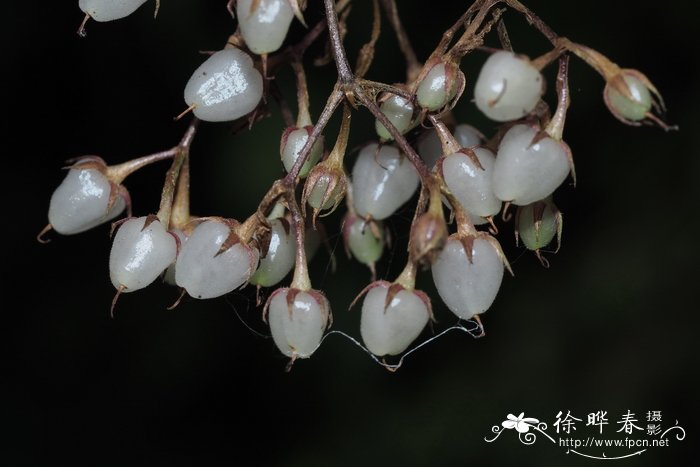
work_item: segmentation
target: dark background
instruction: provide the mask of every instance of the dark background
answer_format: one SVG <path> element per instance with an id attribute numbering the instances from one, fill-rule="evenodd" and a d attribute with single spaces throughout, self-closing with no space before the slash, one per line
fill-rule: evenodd
<path id="1" fill-rule="evenodd" d="M 151 2 L 127 19 L 110 23 L 90 23 L 86 40 L 74 34 L 82 16 L 75 2 L 10 2 L 3 29 L 3 198 L 3 357 L 0 373 L 0 466 L 300 465 L 595 465 L 598 461 L 574 457 L 541 437 L 533 447 L 522 446 L 509 431 L 491 445 L 483 441 L 508 413 L 537 417 L 551 425 L 559 409 L 585 419 L 587 412 L 608 410 L 611 438 L 621 414 L 631 409 L 641 421 L 648 410 L 662 410 L 666 427 L 677 421 L 689 431 L 686 439 L 623 461 L 619 465 L 678 465 L 696 441 L 692 426 L 698 415 L 697 306 L 697 180 L 698 66 L 693 12 L 658 2 L 527 1 L 557 32 L 602 51 L 622 65 L 643 70 L 667 98 L 669 122 L 679 124 L 681 132 L 623 126 L 608 113 L 601 100 L 602 80 L 579 61 L 572 61 L 572 105 L 565 136 L 574 153 L 579 182 L 575 190 L 568 181 L 555 195 L 565 217 L 564 245 L 545 271 L 533 256 L 515 248 L 509 226 L 499 236 L 517 276 L 506 277 L 496 302 L 484 318 L 489 335 L 477 341 L 462 333 L 451 333 L 411 356 L 397 374 L 388 373 L 341 336 L 331 336 L 310 360 L 297 363 L 290 374 L 271 340 L 254 334 L 242 322 L 265 333 L 251 290 L 206 302 L 186 301 L 175 311 L 165 311 L 178 293 L 160 283 L 121 298 L 115 319 L 108 318 L 113 292 L 106 269 L 110 244 L 106 225 L 73 238 L 54 236 L 50 245 L 39 245 L 33 238 L 45 223 L 50 194 L 63 178 L 62 161 L 81 154 L 98 154 L 113 163 L 169 147 L 179 139 L 187 123 L 171 120 L 183 109 L 182 90 L 191 72 L 203 59 L 197 51 L 219 49 L 235 27 L 221 2 L 165 2 L 154 22 Z M 225 124 L 204 124 L 192 150 L 193 211 L 244 219 L 280 172 L 278 142 L 283 126 L 274 107 L 275 116 L 256 125 L 252 132 L 233 135 Z M 338 247 L 339 273 L 328 272 L 328 256 L 321 251 L 313 263 L 311 279 L 331 297 L 337 328 L 359 337 L 359 310 L 346 312 L 347 305 L 368 280 L 366 268 L 346 260 Z M 460 2 L 399 2 L 420 58 L 426 58 L 442 32 L 466 6 Z M 156 211 L 166 163 L 145 169 L 128 180 L 137 216 Z M 403 63 L 387 23 L 370 77 L 389 82 L 403 80 Z M 517 51 L 536 56 L 548 45 L 515 13 L 505 15 Z M 367 1 L 356 0 L 347 44 L 351 58 L 368 35 L 371 14 Z M 391 223 L 397 245 L 379 266 L 380 275 L 392 279 L 400 267 L 408 208 Z M 336 75 L 333 67 L 309 70 L 313 112 L 317 116 Z M 494 130 L 469 101 L 470 86 L 455 115 L 489 133 Z M 373 121 L 362 111 L 353 122 L 353 144 L 371 139 Z M 462 63 L 471 86 L 484 55 L 476 52 Z M 434 293 L 438 331 L 455 322 Z M 289 70 L 277 77 L 293 102 Z M 319 19 L 319 1 L 310 0 L 309 23 Z M 328 224 L 331 244 L 337 245 L 337 215 Z M 422 274 L 418 286 L 430 290 L 430 275 Z M 594 434 L 580 424 L 579 437 Z M 608 456 L 630 453 L 606 450 Z M 295 23 L 292 36 L 303 32 Z"/>

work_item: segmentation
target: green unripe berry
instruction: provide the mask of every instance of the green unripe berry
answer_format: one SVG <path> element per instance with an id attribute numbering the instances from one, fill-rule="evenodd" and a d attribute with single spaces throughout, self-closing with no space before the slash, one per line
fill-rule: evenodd
<path id="1" fill-rule="evenodd" d="M 652 107 L 653 99 L 647 85 L 637 77 L 631 74 L 620 74 L 614 78 L 606 85 L 605 92 L 605 100 L 610 110 L 615 116 L 624 120 L 635 121 L 639 121 L 645 119 Z"/>
<path id="2" fill-rule="evenodd" d="M 516 221 L 517 235 L 527 249 L 534 251 L 538 251 L 551 243 L 555 236 L 561 237 L 562 218 L 561 214 L 550 198 L 520 207 L 519 206 L 516 216 Z"/>

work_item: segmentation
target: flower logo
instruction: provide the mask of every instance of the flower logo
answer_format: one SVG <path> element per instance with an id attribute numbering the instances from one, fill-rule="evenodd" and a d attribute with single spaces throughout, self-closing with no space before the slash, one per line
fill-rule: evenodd
<path id="1" fill-rule="evenodd" d="M 502 424 L 503 428 L 507 429 L 511 429 L 515 428 L 519 433 L 527 433 L 531 426 L 536 426 L 539 422 L 539 420 L 534 418 L 524 418 L 524 411 L 517 416 L 517 417 L 512 414 L 507 414 L 507 420 L 503 421 Z"/>

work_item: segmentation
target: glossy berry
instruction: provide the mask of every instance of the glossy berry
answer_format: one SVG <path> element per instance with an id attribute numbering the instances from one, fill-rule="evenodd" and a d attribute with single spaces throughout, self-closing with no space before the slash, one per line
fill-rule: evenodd
<path id="1" fill-rule="evenodd" d="M 526 205 L 549 196 L 566 178 L 570 170 L 570 163 L 566 145 L 549 137 L 545 137 L 533 143 L 539 131 L 526 125 L 516 125 L 507 132 L 501 141 L 493 171 L 493 188 L 495 196 L 504 201 L 508 201 L 518 205 Z"/>
<path id="2" fill-rule="evenodd" d="M 270 234 L 269 243 L 266 255 L 260 259 L 258 268 L 251 278 L 250 282 L 257 285 L 268 287 L 279 283 L 292 269 L 294 265 L 296 248 L 293 228 L 287 220 L 278 218 L 269 221 L 270 227 Z"/>
<path id="3" fill-rule="evenodd" d="M 642 80 L 643 76 L 639 76 L 631 70 L 623 70 L 623 72 L 607 83 L 604 92 L 605 101 L 612 113 L 617 117 L 623 120 L 628 120 L 634 122 L 642 120 L 646 118 L 652 107 L 653 99 L 647 84 Z"/>
<path id="4" fill-rule="evenodd" d="M 422 133 L 418 140 L 417 147 L 417 152 L 426 164 L 429 169 L 433 168 L 438 160 L 443 154 L 442 145 L 437 133 L 434 129 L 430 129 Z M 459 124 L 454 130 L 453 135 L 461 147 L 472 147 L 483 143 L 483 139 L 481 133 L 472 126 L 465 124 Z"/>
<path id="5" fill-rule="evenodd" d="M 116 189 L 99 169 L 91 168 L 82 168 L 75 166 L 68 171 L 65 178 L 52 195 L 48 215 L 49 222 L 55 231 L 61 234 L 68 235 L 80 233 L 112 219 L 122 213 L 127 205 L 123 196 L 111 192 Z"/>
<path id="6" fill-rule="evenodd" d="M 290 173 L 311 132 L 312 127 L 304 127 L 302 128 L 290 127 L 283 135 L 280 148 L 281 158 L 286 171 Z M 319 137 L 315 142 L 307 159 L 299 173 L 300 178 L 306 177 L 310 170 L 319 160 L 323 153 L 323 138 Z"/>
<path id="7" fill-rule="evenodd" d="M 520 119 L 530 113 L 536 106 L 543 92 L 543 79 L 541 73 L 533 66 L 528 58 L 516 55 L 509 51 L 500 51 L 491 55 L 482 67 L 475 86 L 474 96 L 477 107 L 490 119 L 501 122 Z"/>
<path id="8" fill-rule="evenodd" d="M 364 343 L 370 352 L 378 356 L 401 354 L 420 334 L 430 318 L 431 312 L 428 298 L 420 292 L 401 288 L 397 293 L 388 282 L 380 281 L 370 285 L 363 302 L 361 314 L 360 332 Z M 387 304 L 387 296 L 391 289 L 392 296 Z"/>
<path id="9" fill-rule="evenodd" d="M 236 14 L 243 39 L 250 50 L 257 54 L 266 54 L 278 50 L 283 43 L 294 15 L 288 0 L 237 0 Z"/>
<path id="10" fill-rule="evenodd" d="M 381 258 L 384 248 L 384 232 L 382 222 L 368 221 L 350 214 L 347 214 L 343 223 L 343 237 L 347 251 L 359 262 L 369 266 L 372 270 L 375 263 Z"/>
<path id="11" fill-rule="evenodd" d="M 246 53 L 236 48 L 228 48 L 212 54 L 193 74 L 184 89 L 184 99 L 188 106 L 194 106 L 193 111 L 196 117 L 202 120 L 214 122 L 235 120 L 249 113 L 256 108 L 262 96 L 263 90 L 262 76 L 259 71 L 254 68 L 252 60 Z"/>
<path id="12" fill-rule="evenodd" d="M 310 357 L 320 344 L 324 332 L 328 325 L 330 313 L 330 306 L 328 301 L 322 293 L 315 291 L 303 291 L 295 289 L 283 288 L 274 292 L 267 304 L 267 317 L 274 342 L 280 351 L 285 355 L 293 359 Z"/>
<path id="13" fill-rule="evenodd" d="M 516 239 L 520 240 L 529 250 L 537 251 L 545 247 L 551 243 L 555 236 L 561 236 L 562 216 L 560 212 L 550 198 L 527 205 L 519 207 L 516 214 Z"/>
<path id="14" fill-rule="evenodd" d="M 381 104 L 380 109 L 394 125 L 399 132 L 403 134 L 410 129 L 414 110 L 413 104 L 409 100 L 397 95 L 393 95 Z M 377 120 L 375 124 L 375 128 L 378 135 L 381 140 L 385 141 L 393 139 L 388 130 Z"/>
<path id="15" fill-rule="evenodd" d="M 176 239 L 167 231 L 155 216 L 149 216 L 129 219 L 120 226 L 114 238 L 110 254 L 109 263 L 110 277 L 115 288 L 120 289 L 124 292 L 132 292 L 150 285 L 175 260 L 177 253 Z"/>
<path id="16" fill-rule="evenodd" d="M 314 218 L 321 210 L 335 209 L 342 200 L 345 195 L 346 189 L 346 176 L 342 169 L 337 169 L 331 164 L 320 163 L 311 170 L 304 187 L 302 198 L 304 203 L 308 203 L 314 210 Z"/>
<path id="17" fill-rule="evenodd" d="M 190 296 L 200 299 L 214 298 L 230 292 L 246 283 L 258 265 L 258 250 L 239 241 L 230 241 L 236 237 L 230 225 L 218 220 L 208 220 L 198 225 L 193 231 L 188 240 L 179 253 L 176 264 L 176 281 L 177 285 L 184 288 Z"/>
<path id="18" fill-rule="evenodd" d="M 468 237 L 467 241 L 462 241 L 458 236 L 451 236 L 432 267 L 433 280 L 440 296 L 449 309 L 456 315 L 463 319 L 468 319 L 487 310 L 493 302 L 501 285 L 504 269 L 504 264 L 498 250 L 491 241 L 484 237 Z M 471 258 L 466 254 L 465 245 L 470 248 Z"/>
<path id="19" fill-rule="evenodd" d="M 479 145 L 483 143 L 483 136 L 477 129 L 470 125 L 466 124 L 458 124 L 453 133 L 454 137 L 461 146 L 467 148 Z"/>
<path id="20" fill-rule="evenodd" d="M 79 8 L 94 20 L 100 22 L 105 22 L 123 18 L 131 14 L 148 0 L 79 0 Z"/>
<path id="21" fill-rule="evenodd" d="M 485 217 L 497 214 L 501 208 L 501 200 L 494 195 L 492 178 L 496 159 L 493 153 L 485 148 L 475 147 L 472 152 L 479 162 L 480 167 L 466 153 L 458 152 L 447 156 L 440 162 L 440 169 L 444 180 L 451 193 L 455 196 L 461 205 L 471 216 Z"/>
<path id="22" fill-rule="evenodd" d="M 460 86 L 459 80 L 463 80 L 461 73 L 453 64 L 437 63 L 430 70 L 418 86 L 416 93 L 416 98 L 417 102 L 421 107 L 430 111 L 434 111 L 444 108 L 455 96 Z"/>
<path id="23" fill-rule="evenodd" d="M 370 216 L 376 220 L 382 220 L 390 216 L 400 207 L 410 199 L 416 190 L 419 182 L 416 170 L 407 158 L 402 155 L 396 147 L 388 145 L 384 145 L 380 147 L 376 144 L 371 144 L 364 147 L 360 152 L 352 172 L 352 180 L 354 203 L 354 207 L 358 215 L 366 218 Z"/>

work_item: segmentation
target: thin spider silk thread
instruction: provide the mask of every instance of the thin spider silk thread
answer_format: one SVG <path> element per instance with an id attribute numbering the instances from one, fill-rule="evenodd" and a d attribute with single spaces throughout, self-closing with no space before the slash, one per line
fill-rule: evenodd
<path id="1" fill-rule="evenodd" d="M 483 337 L 485 334 L 482 326 L 472 320 L 465 321 L 471 326 L 467 327 L 460 320 L 458 323 L 427 339 L 404 353 L 396 364 L 389 364 L 381 360 L 370 351 L 357 339 L 342 331 L 334 330 L 327 332 L 323 337 L 313 353 L 317 351 L 329 336 L 334 334 L 342 336 L 359 348 L 371 358 L 377 364 L 392 372 L 396 371 L 401 367 L 408 356 L 450 332 L 455 330 L 467 333 L 472 337 L 476 339 Z M 233 309 L 237 317 L 247 329 L 257 336 L 267 339 L 273 338 L 271 335 L 264 334 L 256 330 L 245 321 L 227 295 L 226 301 Z M 288 367 L 290 370 L 294 360 L 290 360 Z M 249 301 L 248 303 L 248 309 L 250 308 Z"/>

